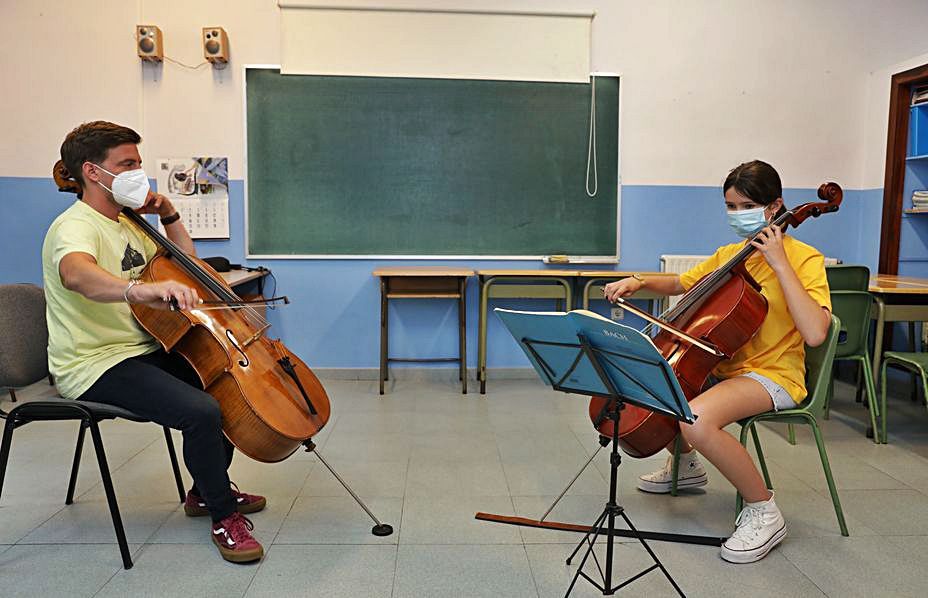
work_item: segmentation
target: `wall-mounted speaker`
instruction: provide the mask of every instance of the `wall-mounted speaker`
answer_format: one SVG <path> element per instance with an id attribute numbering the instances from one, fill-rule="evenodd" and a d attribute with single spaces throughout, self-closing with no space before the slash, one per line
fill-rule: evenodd
<path id="1" fill-rule="evenodd" d="M 204 27 L 202 30 L 202 39 L 205 59 L 214 64 L 228 62 L 229 56 L 229 43 L 227 35 L 223 28 L 219 27 Z"/>
<path id="2" fill-rule="evenodd" d="M 146 61 L 161 62 L 163 59 L 163 36 L 159 27 L 152 25 L 136 25 L 137 50 L 138 55 L 141 59 Z"/>

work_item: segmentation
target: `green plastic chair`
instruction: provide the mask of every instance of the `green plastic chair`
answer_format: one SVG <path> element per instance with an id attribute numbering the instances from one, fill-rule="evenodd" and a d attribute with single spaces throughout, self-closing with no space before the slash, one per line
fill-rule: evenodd
<path id="1" fill-rule="evenodd" d="M 887 405 L 886 396 L 887 392 L 886 371 L 888 366 L 894 366 L 907 370 L 921 380 L 924 397 L 928 398 L 928 360 L 928 353 L 920 352 L 906 352 L 888 351 L 884 353 L 880 368 L 882 424 L 881 435 L 882 443 L 886 444 L 888 439 L 886 426 L 887 414 Z"/>
<path id="2" fill-rule="evenodd" d="M 856 265 L 840 264 L 840 265 L 825 266 L 827 280 L 831 291 L 869 291 L 869 284 L 870 272 L 868 267 L 863 265 Z M 857 387 L 856 396 L 856 401 L 861 403 L 862 397 L 862 380 L 859 370 L 855 378 Z M 826 418 L 828 417 L 828 413 L 826 409 Z"/>
<path id="3" fill-rule="evenodd" d="M 849 264 L 839 264 L 835 265 L 826 265 L 825 270 L 829 288 L 832 292 L 839 291 L 860 291 L 867 292 L 869 287 L 870 272 L 868 266 Z M 872 379 L 872 369 L 868 381 L 861 377 L 860 369 L 864 364 L 858 364 L 858 370 L 856 376 L 856 401 L 861 402 L 862 390 L 861 382 L 866 382 L 870 405 L 876 402 Z M 829 390 L 829 396 L 826 403 L 824 418 L 828 420 L 831 398 L 833 394 L 833 381 Z M 790 444 L 796 445 L 794 428 L 791 424 L 788 428 L 788 440 Z M 844 322 L 850 321 L 849 317 L 839 313 L 839 318 Z M 867 318 L 867 336 L 869 336 L 869 310 Z M 876 428 L 872 427 L 875 442 L 879 442 L 876 438 Z M 869 347 L 865 338 L 863 348 Z M 863 354 L 860 350 L 855 354 Z"/>
<path id="4" fill-rule="evenodd" d="M 825 267 L 826 275 L 830 290 L 846 290 L 867 291 L 869 287 L 870 272 L 868 266 L 856 265 L 838 264 L 840 265 L 830 265 Z"/>
<path id="5" fill-rule="evenodd" d="M 831 291 L 832 311 L 841 320 L 841 328 L 835 354 L 835 361 L 844 360 L 855 361 L 858 365 L 858 371 L 863 373 L 863 380 L 868 402 L 871 424 L 875 443 L 881 443 L 875 418 L 882 412 L 878 406 L 877 396 L 872 373 L 872 361 L 869 350 L 870 316 L 872 298 L 868 291 L 842 291 Z M 834 386 L 832 381 L 829 386 L 824 406 L 824 418 L 828 418 L 831 400 L 833 396 Z"/>
<path id="6" fill-rule="evenodd" d="M 824 415 L 824 406 L 831 378 L 833 364 L 841 323 L 839 318 L 832 314 L 832 323 L 825 341 L 817 347 L 806 347 L 806 377 L 809 394 L 802 404 L 792 409 L 765 412 L 737 422 L 741 425 L 740 443 L 747 447 L 747 434 L 751 434 L 764 480 L 768 490 L 773 488 L 756 429 L 756 422 L 769 421 L 781 423 L 810 425 L 812 429 L 842 535 L 849 535 L 818 421 Z M 679 434 L 675 446 L 672 468 L 673 480 L 671 494 L 677 495 L 676 484 L 681 444 Z M 740 513 L 743 507 L 743 499 L 739 492 L 736 501 L 736 512 Z"/>

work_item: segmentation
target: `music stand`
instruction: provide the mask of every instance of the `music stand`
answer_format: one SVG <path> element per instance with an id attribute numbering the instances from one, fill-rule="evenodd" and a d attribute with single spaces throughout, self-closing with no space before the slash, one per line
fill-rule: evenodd
<path id="1" fill-rule="evenodd" d="M 591 526 L 541 521 L 481 513 L 476 514 L 477 519 L 510 524 L 578 532 L 586 534 L 566 561 L 568 566 L 585 542 L 588 546 L 565 596 L 570 594 L 579 577 L 583 577 L 605 595 L 610 595 L 658 567 L 680 596 L 685 595 L 647 543 L 647 539 L 720 546 L 724 538 L 642 531 L 635 527 L 622 507 L 617 504 L 617 472 L 622 459 L 618 449 L 618 431 L 621 412 L 626 403 L 654 411 L 683 422 L 693 423 L 695 419 L 671 367 L 647 338 L 635 329 L 615 323 L 591 312 L 549 313 L 520 312 L 496 309 L 498 315 L 519 343 L 543 381 L 556 390 L 588 396 L 596 395 L 609 398 L 604 409 L 609 409 L 613 425 L 610 471 L 609 499 L 600 515 Z M 616 536 L 636 538 L 652 558 L 654 564 L 617 585 L 612 585 L 614 542 Z M 594 553 L 595 543 L 600 535 L 607 535 L 605 573 Z M 602 578 L 602 585 L 590 577 L 583 569 L 592 554 Z M 629 530 L 616 529 L 615 522 L 621 516 Z"/>

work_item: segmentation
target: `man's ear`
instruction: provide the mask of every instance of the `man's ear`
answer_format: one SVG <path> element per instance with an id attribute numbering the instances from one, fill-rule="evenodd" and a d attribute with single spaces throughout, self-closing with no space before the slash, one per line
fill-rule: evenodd
<path id="1" fill-rule="evenodd" d="M 82 169 L 83 180 L 90 182 L 100 182 L 100 169 L 91 163 L 86 160 L 82 165 L 81 169 Z"/>

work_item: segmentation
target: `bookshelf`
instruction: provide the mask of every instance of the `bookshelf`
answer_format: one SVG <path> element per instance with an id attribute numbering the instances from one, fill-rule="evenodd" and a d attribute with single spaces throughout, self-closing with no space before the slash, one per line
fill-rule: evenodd
<path id="1" fill-rule="evenodd" d="M 911 197 L 915 191 L 928 189 L 928 103 L 913 105 L 910 109 L 905 174 L 903 188 L 904 214 L 923 214 L 928 213 L 928 206 L 915 206 Z"/>
<path id="2" fill-rule="evenodd" d="M 928 236 L 928 204 L 915 204 L 912 197 L 915 191 L 928 189 L 928 102 L 910 106 L 907 136 L 902 203 L 903 210 L 900 231 L 899 275 L 922 276 L 928 274 L 928 248 L 925 240 Z"/>

